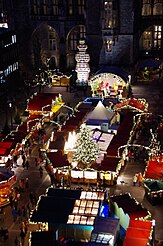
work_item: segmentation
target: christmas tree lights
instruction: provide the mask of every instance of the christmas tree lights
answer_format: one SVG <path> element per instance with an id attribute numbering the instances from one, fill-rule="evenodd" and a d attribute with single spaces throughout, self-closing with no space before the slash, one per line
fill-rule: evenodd
<path id="1" fill-rule="evenodd" d="M 83 169 L 89 167 L 93 161 L 94 162 L 96 160 L 99 154 L 99 147 L 97 143 L 93 140 L 93 136 L 88 128 L 84 125 L 84 126 L 82 125 L 80 129 L 80 133 L 75 145 L 75 151 L 73 159 L 73 161 L 78 161 L 79 164 L 81 162 L 83 165 Z"/>

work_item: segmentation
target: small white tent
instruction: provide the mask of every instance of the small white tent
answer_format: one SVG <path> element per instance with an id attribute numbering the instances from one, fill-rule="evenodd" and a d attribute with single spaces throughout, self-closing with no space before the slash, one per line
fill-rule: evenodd
<path id="1" fill-rule="evenodd" d="M 100 125 L 104 123 L 109 123 L 107 124 L 111 125 L 117 122 L 116 112 L 112 112 L 106 109 L 104 105 L 103 105 L 101 101 L 100 100 L 94 110 L 87 115 L 86 120 L 86 124 L 89 125 Z"/>

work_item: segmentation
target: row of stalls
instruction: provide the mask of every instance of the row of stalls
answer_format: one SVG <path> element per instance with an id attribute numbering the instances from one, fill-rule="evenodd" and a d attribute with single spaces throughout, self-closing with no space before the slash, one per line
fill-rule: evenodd
<path id="1" fill-rule="evenodd" d="M 148 140 L 148 147 L 149 157 L 147 160 L 145 170 L 143 176 L 144 181 L 145 195 L 147 199 L 152 205 L 156 205 L 162 203 L 163 203 L 163 149 L 163 119 L 161 115 L 154 115 L 151 113 L 147 113 L 149 114 L 145 114 L 139 115 L 137 116 L 138 120 L 136 131 L 137 132 L 141 135 L 145 136 Z"/>
<path id="2" fill-rule="evenodd" d="M 0 141 L 0 169 L 1 167 L 0 174 L 0 192 L 1 196 L 0 205 L 1 206 L 7 205 L 5 204 L 9 202 L 9 196 L 11 188 L 16 181 L 16 178 L 14 172 L 9 170 L 13 165 L 14 156 L 17 156 L 17 164 L 21 163 L 21 151 L 24 146 L 29 139 L 30 144 L 35 144 L 38 139 L 38 135 L 39 129 L 41 129 L 45 122 L 50 121 L 51 118 L 56 116 L 58 112 L 64 103 L 62 101 L 61 95 L 58 93 L 36 93 L 28 100 L 27 109 L 29 114 L 23 122 L 19 125 L 17 127 L 15 131 L 11 131 L 9 134 Z"/>
<path id="3" fill-rule="evenodd" d="M 31 213 L 30 222 L 38 225 L 39 230 L 31 233 L 30 242 L 30 246 L 38 244 L 42 246 L 41 241 L 44 234 L 46 239 L 49 241 L 49 245 L 52 245 L 54 241 L 61 242 L 68 242 L 72 245 L 78 245 L 79 241 L 83 245 L 108 245 L 112 246 L 119 241 L 124 242 L 124 246 L 131 245 L 140 245 L 144 246 L 149 244 L 152 240 L 152 235 L 153 227 L 150 213 L 128 193 L 116 196 L 112 196 L 106 199 L 104 192 L 99 190 L 93 191 L 74 189 L 58 189 L 50 187 L 45 195 L 40 196 L 36 209 Z M 138 244 L 133 243 L 135 239 Z M 128 206 L 125 205 L 127 201 Z"/>
<path id="4" fill-rule="evenodd" d="M 137 112 L 146 112 L 148 108 L 148 104 L 143 100 L 139 100 L 134 98 L 132 99 L 125 99 L 124 103 L 119 103 L 114 106 L 115 110 L 108 110 L 100 100 L 95 108 L 90 104 L 80 103 L 74 112 L 65 123 L 58 132 L 52 132 L 51 137 L 47 144 L 45 153 L 47 161 L 49 164 L 49 171 L 54 177 L 55 181 L 60 182 L 62 178 L 69 186 L 72 182 L 79 183 L 95 184 L 104 185 L 113 185 L 116 183 L 118 175 L 121 169 L 125 164 L 125 159 L 121 158 L 122 153 L 119 153 L 119 148 L 132 142 L 135 134 L 134 129 L 135 126 L 134 121 L 134 117 Z M 77 165 L 73 166 L 72 159 L 74 148 L 74 144 L 78 135 L 80 127 L 84 122 L 93 134 L 94 141 L 98 143 L 100 150 L 100 154 L 96 161 L 88 168 L 81 168 Z"/>
<path id="5" fill-rule="evenodd" d="M 153 206 L 161 203 L 163 203 L 163 155 L 161 154 L 162 155 L 156 156 L 148 161 L 146 169 L 144 175 L 144 181 L 145 193 L 147 198 Z"/>

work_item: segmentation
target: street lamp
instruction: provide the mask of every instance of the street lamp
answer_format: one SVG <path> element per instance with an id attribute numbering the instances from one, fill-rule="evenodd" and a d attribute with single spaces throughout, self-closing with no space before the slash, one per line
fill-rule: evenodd
<path id="1" fill-rule="evenodd" d="M 10 101 L 8 105 L 10 109 L 11 123 L 11 129 L 13 129 L 13 121 L 12 112 L 13 114 L 12 107 L 12 103 Z"/>

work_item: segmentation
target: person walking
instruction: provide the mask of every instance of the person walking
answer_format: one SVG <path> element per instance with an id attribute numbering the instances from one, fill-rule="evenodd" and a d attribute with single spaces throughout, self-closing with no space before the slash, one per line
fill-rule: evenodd
<path id="1" fill-rule="evenodd" d="M 138 175 L 138 182 L 139 188 L 142 184 L 143 180 L 143 178 L 141 171 Z"/>
<path id="2" fill-rule="evenodd" d="M 24 246 L 25 238 L 26 235 L 24 230 L 21 229 L 20 234 L 21 241 L 21 245 Z"/>
<path id="3" fill-rule="evenodd" d="M 138 180 L 138 174 L 135 174 L 133 177 L 133 186 L 136 186 L 136 184 Z"/>
<path id="4" fill-rule="evenodd" d="M 15 246 L 20 246 L 20 242 L 18 238 L 18 237 L 17 235 L 14 241 Z"/>
<path id="5" fill-rule="evenodd" d="M 30 166 L 28 159 L 27 161 L 26 159 L 25 166 L 27 169 L 28 170 Z"/>

